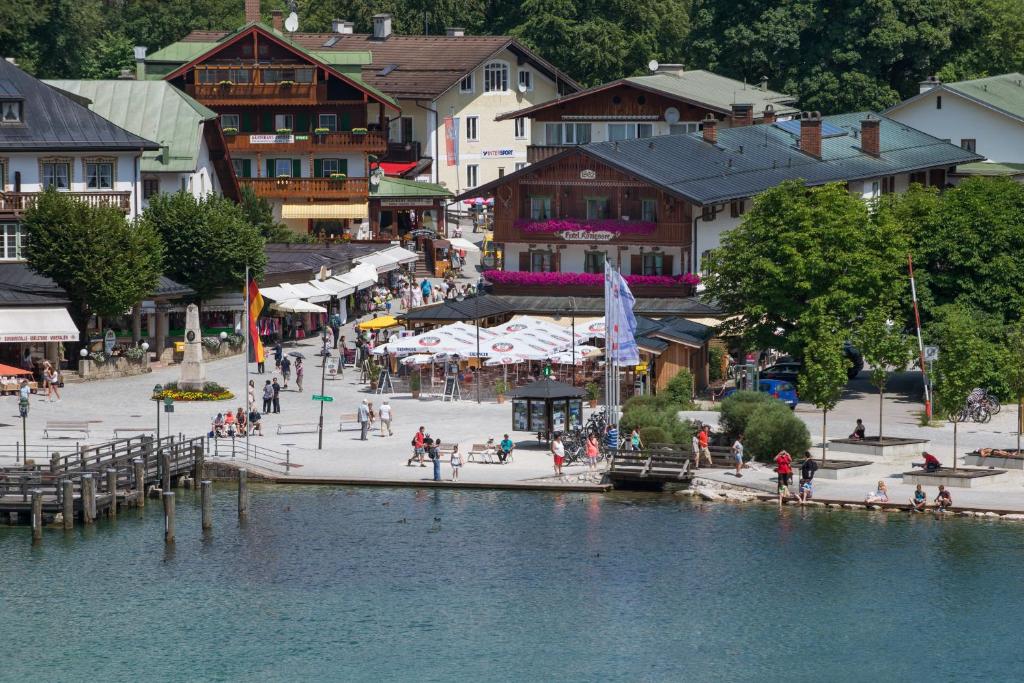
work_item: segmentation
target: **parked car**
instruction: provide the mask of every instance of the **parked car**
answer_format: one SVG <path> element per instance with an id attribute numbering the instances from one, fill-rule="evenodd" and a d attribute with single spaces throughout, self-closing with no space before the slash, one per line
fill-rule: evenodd
<path id="1" fill-rule="evenodd" d="M 788 356 L 784 356 L 776 363 L 761 371 L 760 378 L 775 379 L 786 381 L 796 385 L 798 375 L 802 368 L 802 362 Z M 843 347 L 844 354 L 851 364 L 847 371 L 848 379 L 853 380 L 864 367 L 864 360 L 862 354 L 854 347 L 852 343 L 847 341 Z"/>
<path id="2" fill-rule="evenodd" d="M 788 405 L 791 409 L 795 409 L 798 402 L 797 392 L 793 383 L 775 379 L 760 379 L 758 385 L 758 391 L 766 393 Z M 723 394 L 722 399 L 726 398 L 736 392 L 736 388 L 729 388 Z"/>

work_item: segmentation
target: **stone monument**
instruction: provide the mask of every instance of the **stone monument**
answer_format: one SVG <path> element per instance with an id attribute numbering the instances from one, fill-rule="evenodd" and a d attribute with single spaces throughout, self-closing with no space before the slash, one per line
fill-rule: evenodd
<path id="1" fill-rule="evenodd" d="M 184 351 L 180 379 L 178 385 L 180 390 L 191 391 L 201 391 L 206 381 L 201 339 L 201 330 L 199 320 L 199 308 L 194 304 L 189 304 L 186 310 L 185 337 Z"/>

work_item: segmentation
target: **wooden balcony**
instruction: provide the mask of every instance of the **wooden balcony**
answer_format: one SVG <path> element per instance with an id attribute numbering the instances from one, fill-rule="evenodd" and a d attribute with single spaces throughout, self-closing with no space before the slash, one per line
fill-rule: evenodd
<path id="1" fill-rule="evenodd" d="M 95 208 L 108 207 L 118 208 L 127 214 L 130 210 L 130 192 L 96 191 L 94 192 L 72 192 L 62 193 Z M 0 213 L 7 213 L 20 214 L 34 206 L 38 198 L 44 194 L 40 192 L 12 192 L 10 193 L 0 193 Z"/>
<path id="2" fill-rule="evenodd" d="M 527 163 L 535 163 L 555 155 L 569 148 L 568 146 L 560 145 L 527 145 Z"/>
<path id="3" fill-rule="evenodd" d="M 240 133 L 226 136 L 228 147 L 232 153 L 270 153 L 275 154 L 348 152 L 381 154 L 388 149 L 387 134 L 377 131 L 372 131 L 359 135 L 348 132 L 335 132 L 319 135 L 313 133 L 286 135 Z"/>
<path id="4" fill-rule="evenodd" d="M 307 105 L 319 103 L 319 91 L 316 83 L 303 83 L 285 84 L 275 83 L 269 84 L 261 83 L 233 84 L 213 84 L 186 84 L 186 90 L 188 94 L 206 105 L 257 105 L 264 104 Z"/>
<path id="5" fill-rule="evenodd" d="M 239 183 L 252 187 L 258 196 L 269 198 L 293 199 L 304 198 L 327 199 L 361 199 L 365 201 L 368 196 L 368 179 L 364 177 L 339 179 L 319 178 L 278 177 L 274 178 L 240 178 Z"/>

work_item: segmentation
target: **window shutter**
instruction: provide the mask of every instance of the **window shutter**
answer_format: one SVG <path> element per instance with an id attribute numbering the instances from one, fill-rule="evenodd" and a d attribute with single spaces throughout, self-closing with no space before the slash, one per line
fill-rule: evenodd
<path id="1" fill-rule="evenodd" d="M 521 252 L 519 255 L 519 272 L 530 272 L 530 252 Z"/>
<path id="2" fill-rule="evenodd" d="M 339 172 L 343 173 L 347 175 L 348 173 L 348 160 L 343 158 L 338 160 L 339 162 Z"/>
<path id="3" fill-rule="evenodd" d="M 266 176 L 271 178 L 275 177 L 274 159 L 268 158 L 266 161 Z"/>
<path id="4" fill-rule="evenodd" d="M 306 113 L 300 113 L 295 116 L 295 132 L 302 133 L 309 132 L 309 115 Z"/>
<path id="5" fill-rule="evenodd" d="M 313 164 L 313 176 L 319 178 L 324 177 L 322 159 L 314 159 Z"/>
<path id="6" fill-rule="evenodd" d="M 347 132 L 347 131 L 351 131 L 351 115 L 349 111 L 345 111 L 340 113 L 339 120 L 339 130 Z"/>
<path id="7" fill-rule="evenodd" d="M 638 254 L 630 255 L 630 275 L 638 275 L 643 273 L 642 256 Z"/>
<path id="8" fill-rule="evenodd" d="M 292 177 L 301 177 L 301 159 L 292 159 Z"/>
<path id="9" fill-rule="evenodd" d="M 663 274 L 667 276 L 669 275 L 673 275 L 673 265 L 674 257 L 671 255 L 664 255 L 662 259 L 663 270 Z"/>
<path id="10" fill-rule="evenodd" d="M 274 123 L 274 118 L 272 113 L 262 113 L 261 131 L 265 133 L 270 133 L 275 132 Z"/>
<path id="11" fill-rule="evenodd" d="M 551 272 L 558 273 L 556 272 L 561 272 L 560 267 L 560 253 L 556 251 L 552 254 L 551 261 Z"/>
<path id="12" fill-rule="evenodd" d="M 248 159 L 244 159 L 242 162 L 242 167 L 243 177 L 248 178 L 252 177 L 252 160 Z"/>
<path id="13" fill-rule="evenodd" d="M 253 132 L 253 123 L 252 116 L 251 112 L 243 112 L 240 116 L 240 132 Z"/>

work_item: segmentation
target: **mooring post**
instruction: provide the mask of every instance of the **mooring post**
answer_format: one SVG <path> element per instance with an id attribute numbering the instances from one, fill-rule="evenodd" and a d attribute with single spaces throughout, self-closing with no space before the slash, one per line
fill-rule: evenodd
<path id="1" fill-rule="evenodd" d="M 31 521 L 32 529 L 32 540 L 34 544 L 40 542 L 42 538 L 42 527 L 43 523 L 42 516 L 42 491 L 38 489 L 34 489 L 31 493 L 31 498 L 32 504 L 31 511 L 32 517 Z"/>
<path id="2" fill-rule="evenodd" d="M 248 518 L 248 505 L 247 470 L 243 468 L 238 470 L 238 513 L 240 521 Z"/>
<path id="3" fill-rule="evenodd" d="M 64 530 L 72 530 L 74 525 L 74 508 L 73 481 L 69 478 L 65 478 L 62 482 L 63 524 Z"/>
<path id="4" fill-rule="evenodd" d="M 95 520 L 95 509 L 94 505 L 95 497 L 95 493 L 94 482 L 92 474 L 86 473 L 81 476 L 81 492 L 82 512 L 83 522 L 87 525 L 92 524 Z"/>
<path id="5" fill-rule="evenodd" d="M 290 449 L 286 449 L 286 464 L 285 462 L 286 470 L 286 476 L 290 474 Z"/>
<path id="6" fill-rule="evenodd" d="M 172 491 L 165 491 L 163 494 L 163 501 L 165 524 L 165 543 L 170 544 L 175 542 L 175 493 Z"/>
<path id="7" fill-rule="evenodd" d="M 136 497 L 136 504 L 140 507 L 145 507 L 145 460 L 142 458 L 134 458 L 133 463 Z"/>
<path id="8" fill-rule="evenodd" d="M 163 455 L 163 491 L 170 491 L 172 478 L 171 473 L 171 454 L 166 451 Z"/>
<path id="9" fill-rule="evenodd" d="M 204 480 L 200 482 L 201 496 L 202 522 L 202 529 L 207 530 L 212 529 L 212 481 L 208 480 Z"/>
<path id="10" fill-rule="evenodd" d="M 117 514 L 117 470 L 114 468 L 107 468 L 107 487 L 111 500 L 109 510 L 109 516 L 112 518 L 116 518 Z"/>
<path id="11" fill-rule="evenodd" d="M 194 476 L 196 481 L 203 481 L 205 459 L 204 448 L 201 441 L 194 445 L 195 472 Z"/>

